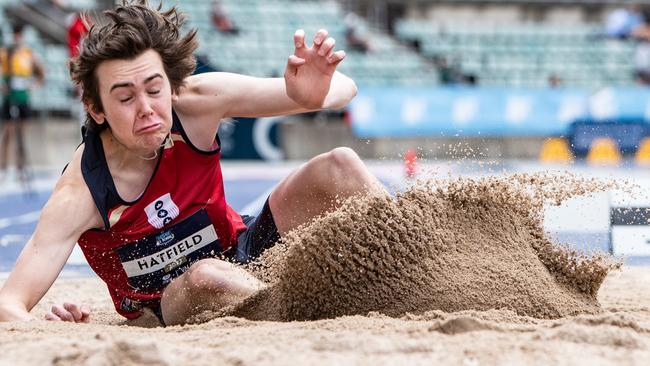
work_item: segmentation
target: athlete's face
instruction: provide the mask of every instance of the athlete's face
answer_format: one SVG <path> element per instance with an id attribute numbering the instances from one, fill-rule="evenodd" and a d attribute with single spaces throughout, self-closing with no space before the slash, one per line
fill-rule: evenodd
<path id="1" fill-rule="evenodd" d="M 101 63 L 96 70 L 99 82 L 99 91 L 104 110 L 100 113 L 90 112 L 96 122 L 100 124 L 108 122 L 112 133 L 116 140 L 130 150 L 141 155 L 146 155 L 157 149 L 164 141 L 171 128 L 172 91 L 159 54 L 152 50 L 148 50 L 132 60 L 111 60 Z"/>

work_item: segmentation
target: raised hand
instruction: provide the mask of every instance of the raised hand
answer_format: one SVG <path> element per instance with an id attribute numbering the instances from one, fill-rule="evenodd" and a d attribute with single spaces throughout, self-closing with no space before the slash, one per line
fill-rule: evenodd
<path id="1" fill-rule="evenodd" d="M 284 76 L 287 94 L 291 99 L 304 108 L 311 109 L 319 109 L 323 107 L 323 103 L 329 91 L 332 78 L 337 66 L 347 56 L 343 50 L 334 51 L 335 39 L 328 36 L 327 30 L 321 29 L 316 34 L 311 47 L 305 46 L 305 31 L 297 30 L 294 35 L 294 41 L 295 47 L 294 54 L 289 57 Z"/>
<path id="2" fill-rule="evenodd" d="M 51 321 L 64 321 L 80 323 L 88 323 L 90 319 L 91 308 L 87 305 L 80 305 L 69 303 L 64 303 L 63 306 L 53 305 L 50 312 L 45 315 L 45 319 Z"/>

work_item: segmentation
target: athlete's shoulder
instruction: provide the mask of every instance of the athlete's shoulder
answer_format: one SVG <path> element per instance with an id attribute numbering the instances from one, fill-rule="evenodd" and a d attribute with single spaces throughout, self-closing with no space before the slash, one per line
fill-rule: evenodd
<path id="1" fill-rule="evenodd" d="M 84 143 L 78 147 L 69 163 L 61 175 L 54 188 L 52 198 L 57 199 L 68 199 L 68 196 L 75 196 L 81 199 L 92 198 L 85 183 L 82 172 L 81 165 L 81 161 L 83 153 Z"/>
<path id="2" fill-rule="evenodd" d="M 63 172 L 59 181 L 64 180 L 69 183 L 74 183 L 78 178 L 82 178 L 81 182 L 83 182 L 83 177 L 81 173 L 81 164 L 85 147 L 85 143 L 81 143 L 74 152 L 70 161 Z"/>
<path id="3" fill-rule="evenodd" d="M 55 186 L 50 200 L 59 207 L 74 207 L 73 214 L 76 222 L 86 230 L 95 227 L 101 227 L 101 217 L 95 206 L 93 198 L 84 178 L 81 167 L 81 162 L 85 144 L 81 144 L 76 150 L 70 162 L 60 177 Z M 66 217 L 64 212 L 61 217 Z"/>

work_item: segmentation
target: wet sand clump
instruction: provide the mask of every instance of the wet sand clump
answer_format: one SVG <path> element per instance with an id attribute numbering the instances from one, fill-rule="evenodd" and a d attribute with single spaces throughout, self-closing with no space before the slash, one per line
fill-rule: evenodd
<path id="1" fill-rule="evenodd" d="M 254 269 L 255 274 L 268 283 L 268 287 L 235 307 L 221 311 L 221 315 L 232 315 L 258 320 L 309 320 L 367 313 L 374 311 L 394 317 L 436 310 L 451 312 L 474 310 L 506 309 L 519 315 L 540 318 L 555 318 L 601 311 L 596 294 L 607 273 L 621 265 L 602 254 L 585 256 L 551 242 L 542 227 L 544 203 L 558 204 L 567 198 L 612 188 L 612 184 L 565 175 L 519 175 L 428 182 L 416 185 L 395 197 L 376 195 L 348 200 L 338 209 L 287 235 L 281 244 L 266 252 Z"/>

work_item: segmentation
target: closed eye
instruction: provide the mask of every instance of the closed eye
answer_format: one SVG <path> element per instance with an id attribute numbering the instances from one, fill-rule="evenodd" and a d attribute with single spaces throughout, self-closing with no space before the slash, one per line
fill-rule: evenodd
<path id="1" fill-rule="evenodd" d="M 159 94 L 160 92 L 160 90 L 151 90 L 150 89 L 149 94 L 156 95 L 154 94 Z"/>

